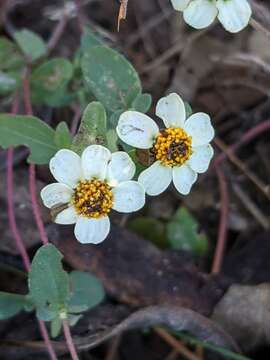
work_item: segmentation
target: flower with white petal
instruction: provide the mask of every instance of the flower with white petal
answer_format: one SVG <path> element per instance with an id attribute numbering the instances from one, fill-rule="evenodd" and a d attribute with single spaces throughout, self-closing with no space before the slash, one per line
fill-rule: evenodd
<path id="1" fill-rule="evenodd" d="M 119 151 L 112 154 L 108 149 L 100 145 L 91 145 L 84 150 L 81 157 L 73 151 L 66 149 L 59 150 L 50 161 L 50 170 L 57 182 L 47 185 L 41 192 L 41 197 L 45 206 L 51 209 L 55 213 L 55 217 L 54 221 L 59 224 L 75 224 L 75 236 L 79 242 L 97 244 L 103 241 L 108 235 L 110 228 L 110 223 L 108 215 L 112 209 L 120 212 L 127 213 L 133 212 L 142 208 L 145 203 L 145 192 L 143 186 L 137 182 L 131 180 L 135 173 L 135 165 L 127 153 Z"/>
<path id="2" fill-rule="evenodd" d="M 201 29 L 206 27 L 213 23 L 216 18 L 216 16 L 226 30 L 233 33 L 239 32 L 247 26 L 250 20 L 252 13 L 251 7 L 248 0 L 171 0 L 173 6 L 175 10 L 183 12 L 185 22 L 196 29 Z"/>
<path id="3" fill-rule="evenodd" d="M 166 129 L 160 130 L 155 122 L 148 116 L 139 112 L 133 111 L 126 111 L 121 115 L 116 129 L 119 137 L 124 142 L 136 148 L 143 149 L 149 149 L 155 161 L 152 165 L 141 173 L 137 181 L 143 185 L 148 195 L 154 196 L 164 192 L 172 181 L 179 193 L 185 195 L 189 194 L 192 186 L 197 179 L 199 173 L 203 173 L 208 169 L 210 161 L 213 156 L 213 149 L 209 143 L 214 138 L 214 130 L 211 124 L 210 117 L 204 113 L 195 113 L 186 119 L 186 114 L 184 102 L 179 95 L 173 93 L 159 100 L 156 109 L 156 115 L 163 120 Z"/>

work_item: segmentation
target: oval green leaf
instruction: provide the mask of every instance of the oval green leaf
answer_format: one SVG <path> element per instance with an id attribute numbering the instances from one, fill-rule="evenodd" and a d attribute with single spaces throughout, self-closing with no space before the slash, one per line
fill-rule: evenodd
<path id="1" fill-rule="evenodd" d="M 85 81 L 91 91 L 96 97 L 108 110 L 113 112 L 120 109 L 126 109 L 130 108 L 133 101 L 141 91 L 141 85 L 139 77 L 133 66 L 127 61 L 125 57 L 121 55 L 116 51 L 104 46 L 97 46 L 91 48 L 84 53 L 82 60 L 82 68 Z"/>
<path id="2" fill-rule="evenodd" d="M 56 151 L 58 150 L 54 142 L 54 137 L 55 131 L 40 119 L 32 116 L 26 116 L 6 114 L 0 114 L 0 146 L 4 148 L 13 147 L 21 145 L 24 145 L 30 148 L 31 153 L 27 161 L 37 164 L 47 164 Z"/>

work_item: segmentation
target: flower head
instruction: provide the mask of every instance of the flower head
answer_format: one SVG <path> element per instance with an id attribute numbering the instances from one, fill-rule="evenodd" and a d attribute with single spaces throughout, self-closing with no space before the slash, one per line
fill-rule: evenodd
<path id="1" fill-rule="evenodd" d="M 185 22 L 196 29 L 201 29 L 210 25 L 215 19 L 217 17 L 227 31 L 235 33 L 240 31 L 247 26 L 251 17 L 252 11 L 250 6 L 248 0 L 171 0 L 174 9 L 183 12 Z"/>
<path id="2" fill-rule="evenodd" d="M 173 93 L 159 100 L 156 109 L 156 115 L 162 119 L 165 125 L 165 129 L 160 130 L 154 121 L 146 115 L 135 111 L 128 111 L 123 113 L 120 117 L 117 128 L 117 132 L 122 141 L 130 145 L 140 149 L 149 149 L 155 160 L 151 166 L 140 174 L 138 182 L 143 185 L 148 195 L 157 195 L 166 190 L 172 180 L 177 190 L 182 194 L 187 195 L 190 191 L 192 186 L 197 179 L 198 173 L 202 173 L 206 171 L 213 156 L 213 150 L 209 142 L 214 138 L 214 130 L 211 125 L 210 118 L 206 113 L 196 113 L 186 119 L 185 105 L 179 95 Z"/>
<path id="3" fill-rule="evenodd" d="M 97 244 L 103 241 L 108 235 L 110 228 L 110 223 L 108 215 L 112 209 L 125 213 L 136 211 L 143 207 L 145 202 L 145 193 L 142 185 L 135 181 L 131 181 L 135 172 L 135 166 L 129 155 L 124 152 L 115 152 L 112 155 L 108 149 L 100 145 L 91 145 L 84 150 L 81 157 L 71 150 L 63 149 L 57 152 L 50 162 L 50 171 L 54 177 L 58 182 L 46 186 L 41 192 L 41 197 L 45 206 L 56 212 L 55 218 L 55 222 L 59 224 L 75 224 L 75 235 L 78 241 L 82 243 L 92 243 Z"/>

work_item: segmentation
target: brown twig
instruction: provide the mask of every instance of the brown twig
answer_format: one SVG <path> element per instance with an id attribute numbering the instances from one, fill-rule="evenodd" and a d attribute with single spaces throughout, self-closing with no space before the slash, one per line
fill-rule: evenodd
<path id="1" fill-rule="evenodd" d="M 268 119 L 249 130 L 240 138 L 238 142 L 227 147 L 227 151 L 222 153 L 218 156 L 216 158 L 213 163 L 213 167 L 218 165 L 227 158 L 229 154 L 232 154 L 238 149 L 242 146 L 248 143 L 258 136 L 259 135 L 265 132 L 270 130 L 270 119 Z"/>
<path id="2" fill-rule="evenodd" d="M 118 17 L 117 28 L 118 33 L 120 29 L 120 24 L 122 20 L 125 20 L 127 16 L 127 12 L 128 0 L 120 0 L 120 5 Z"/>
<path id="3" fill-rule="evenodd" d="M 109 347 L 105 360 L 114 360 L 116 356 L 119 346 L 121 342 L 122 336 L 123 335 L 119 334 L 113 339 L 112 338 L 111 345 Z"/>
<path id="4" fill-rule="evenodd" d="M 178 353 L 179 354 L 185 357 L 186 359 L 191 360 L 200 360 L 197 356 L 197 355 L 192 352 L 188 349 L 179 341 L 165 330 L 159 327 L 156 327 L 154 330 L 165 342 L 174 348 Z"/>
<path id="5" fill-rule="evenodd" d="M 258 31 L 262 32 L 270 41 L 270 34 L 269 30 L 265 28 L 262 24 L 253 18 L 251 18 L 250 23 L 253 28 L 257 31 Z"/>
<path id="6" fill-rule="evenodd" d="M 195 33 L 191 34 L 189 38 L 185 42 L 181 37 L 175 44 L 162 54 L 154 60 L 149 63 L 145 64 L 139 72 L 140 74 L 144 74 L 151 71 L 160 66 L 174 56 L 179 54 L 192 44 L 192 43 L 205 34 L 210 31 L 210 27 Z"/>
<path id="7" fill-rule="evenodd" d="M 254 173 L 250 171 L 244 163 L 235 155 L 231 152 L 222 140 L 216 137 L 214 141 L 217 146 L 228 156 L 229 160 L 243 172 L 247 178 L 253 182 L 257 187 L 265 196 L 269 201 L 270 199 L 270 194 L 269 190 L 270 190 L 269 186 L 261 181 Z M 216 165 L 216 162 L 214 162 L 214 165 Z"/>
<path id="8" fill-rule="evenodd" d="M 269 221 L 268 219 L 257 206 L 249 197 L 243 189 L 237 184 L 233 184 L 233 186 L 232 187 L 236 195 L 241 202 L 242 202 L 246 209 L 255 219 L 262 227 L 265 231 L 269 229 Z"/>
<path id="9" fill-rule="evenodd" d="M 216 172 L 219 184 L 219 188 L 221 196 L 221 204 L 220 219 L 218 233 L 218 238 L 216 247 L 214 257 L 212 268 L 212 273 L 219 273 L 221 269 L 222 264 L 227 240 L 227 228 L 228 224 L 229 206 L 229 196 L 227 184 L 223 171 L 218 167 L 216 167 Z"/>

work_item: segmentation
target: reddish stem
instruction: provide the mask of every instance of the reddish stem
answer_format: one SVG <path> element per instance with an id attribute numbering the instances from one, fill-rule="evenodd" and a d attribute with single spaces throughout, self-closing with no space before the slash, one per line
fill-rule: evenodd
<path id="1" fill-rule="evenodd" d="M 26 250 L 23 244 L 23 242 L 17 227 L 14 209 L 14 200 L 13 177 L 13 149 L 9 148 L 7 152 L 7 199 L 8 213 L 9 225 L 15 241 L 16 242 L 16 246 L 21 255 L 25 269 L 26 268 L 28 272 L 30 268 L 30 261 Z"/>
<path id="2" fill-rule="evenodd" d="M 29 189 L 30 193 L 33 212 L 36 224 L 43 244 L 48 244 L 48 239 L 45 228 L 43 223 L 39 206 L 37 197 L 36 182 L 36 173 L 34 164 L 30 164 L 29 169 Z M 23 79 L 24 100 L 25 110 L 28 115 L 33 115 L 33 110 L 31 102 L 31 96 L 29 80 L 29 71 L 30 70 L 26 69 Z"/>
<path id="3" fill-rule="evenodd" d="M 219 273 L 221 269 L 225 250 L 227 241 L 227 229 L 228 225 L 229 207 L 229 196 L 227 184 L 223 171 L 218 167 L 216 167 L 216 172 L 218 180 L 221 197 L 221 205 L 220 220 L 218 234 L 218 238 L 216 247 L 214 257 L 212 268 L 212 273 Z"/>
<path id="4" fill-rule="evenodd" d="M 7 152 L 7 196 L 8 216 L 10 227 L 12 233 L 18 250 L 22 258 L 25 268 L 28 272 L 30 269 L 30 260 L 23 242 L 22 238 L 18 229 L 15 215 L 14 206 L 14 197 L 13 174 L 13 149 L 9 148 Z M 44 323 L 42 321 L 38 320 L 40 331 L 48 351 L 51 360 L 58 360 L 55 352 L 50 341 L 47 330 Z M 16 114 L 18 109 L 18 98 L 16 95 L 12 108 L 12 114 Z"/>
<path id="5" fill-rule="evenodd" d="M 258 136 L 259 135 L 264 132 L 270 130 L 270 119 L 268 119 L 249 130 L 242 136 L 238 142 L 232 145 L 227 148 L 228 152 L 228 153 L 232 153 L 243 145 L 248 143 Z M 216 166 L 218 165 L 227 158 L 228 154 L 224 153 L 224 152 L 217 156 L 212 165 L 212 166 Z"/>
<path id="6" fill-rule="evenodd" d="M 30 163 L 29 168 L 29 187 L 30 193 L 33 212 L 35 220 L 40 236 L 41 240 L 44 245 L 49 243 L 48 237 L 42 220 L 42 219 L 40 211 L 40 208 L 38 203 L 36 185 L 36 176 L 35 165 Z"/>
<path id="7" fill-rule="evenodd" d="M 57 356 L 50 340 L 47 329 L 43 321 L 39 320 L 38 321 L 38 322 L 41 334 L 43 338 L 45 345 L 46 343 L 47 350 L 51 359 L 52 360 L 58 360 L 57 357 Z"/>
<path id="8" fill-rule="evenodd" d="M 11 148 L 7 150 L 7 171 L 6 175 L 7 179 L 7 197 L 8 217 L 10 228 L 12 233 L 18 250 L 21 255 L 23 262 L 25 268 L 28 272 L 30 268 L 30 261 L 27 252 L 25 248 L 17 226 L 15 214 L 14 209 L 14 199 L 13 176 L 13 149 Z M 12 105 L 12 109 L 11 113 L 15 115 L 18 111 L 18 107 L 19 103 L 18 100 L 18 96 L 16 96 Z"/>
<path id="9" fill-rule="evenodd" d="M 69 325 L 68 320 L 66 320 L 66 319 L 62 321 L 63 329 L 66 341 L 66 343 L 68 347 L 72 360 L 79 360 L 79 358 L 74 344 L 73 341 L 71 334 Z"/>

